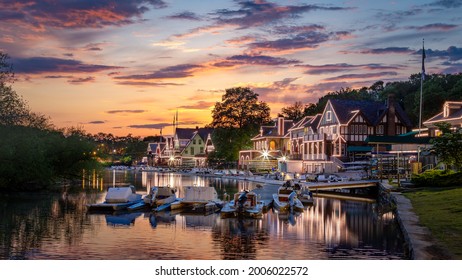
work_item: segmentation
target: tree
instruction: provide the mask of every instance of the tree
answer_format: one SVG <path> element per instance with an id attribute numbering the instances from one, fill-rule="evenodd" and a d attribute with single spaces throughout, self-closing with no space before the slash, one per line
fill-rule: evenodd
<path id="1" fill-rule="evenodd" d="M 209 125 L 215 129 L 212 137 L 216 151 L 212 155 L 216 160 L 220 159 L 228 161 L 237 161 L 239 150 L 243 150 L 251 147 L 251 138 L 257 134 L 261 125 L 265 124 L 270 122 L 270 110 L 268 106 L 265 102 L 258 101 L 258 95 L 248 88 L 243 88 L 240 87 L 236 88 L 227 89 L 222 98 L 222 102 L 217 102 L 212 112 L 212 123 Z"/>
<path id="2" fill-rule="evenodd" d="M 305 109 L 307 106 L 302 104 L 302 102 L 298 101 L 297 101 L 292 105 L 288 106 L 281 109 L 281 114 L 284 118 L 295 121 L 296 122 L 303 118 L 304 117 Z"/>
<path id="3" fill-rule="evenodd" d="M 17 125 L 37 128 L 42 129 L 48 129 L 52 127 L 48 117 L 38 113 L 31 112 L 27 104 L 12 88 L 9 84 L 13 82 L 14 78 L 14 74 L 12 70 L 12 65 L 8 63 L 8 56 L 0 52 L 0 125 L 12 126 Z"/>
<path id="4" fill-rule="evenodd" d="M 452 131 L 450 123 L 441 123 L 436 125 L 442 133 L 442 135 L 432 140 L 433 148 L 440 160 L 449 166 L 453 166 L 456 170 L 461 170 L 462 166 L 462 128 L 457 129 L 456 131 Z"/>
<path id="5" fill-rule="evenodd" d="M 270 122 L 270 108 L 266 103 L 258 100 L 258 94 L 253 92 L 251 89 L 247 88 L 238 87 L 236 88 L 226 89 L 225 93 L 222 97 L 222 102 L 217 102 L 212 112 L 212 121 L 211 126 L 215 128 L 252 128 L 259 127 L 261 124 Z"/>

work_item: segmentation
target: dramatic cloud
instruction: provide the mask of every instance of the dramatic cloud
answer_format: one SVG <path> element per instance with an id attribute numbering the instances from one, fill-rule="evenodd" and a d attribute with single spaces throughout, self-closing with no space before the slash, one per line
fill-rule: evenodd
<path id="1" fill-rule="evenodd" d="M 106 111 L 106 113 L 111 114 L 125 114 L 130 113 L 128 114 L 137 113 L 143 113 L 148 111 L 144 110 L 109 110 L 111 111 Z"/>
<path id="2" fill-rule="evenodd" d="M 199 69 L 204 67 L 200 65 L 188 64 L 181 64 L 178 65 L 167 67 L 160 69 L 149 74 L 144 74 L 124 76 L 116 77 L 116 79 L 142 80 L 146 80 L 150 79 L 154 80 L 163 79 L 173 79 L 189 77 L 193 76 L 193 72 Z"/>
<path id="3" fill-rule="evenodd" d="M 348 74 L 329 78 L 323 79 L 326 81 L 331 81 L 346 80 L 359 79 L 378 78 L 382 78 L 385 76 L 395 76 L 399 73 L 390 71 L 390 72 L 367 73 L 361 74 Z"/>
<path id="4" fill-rule="evenodd" d="M 313 31 L 306 31 L 308 32 L 301 33 L 291 36 L 284 38 L 274 40 L 260 41 L 252 43 L 248 45 L 251 50 L 255 52 L 269 51 L 280 52 L 292 52 L 296 51 L 309 49 L 313 49 L 317 48 L 320 44 L 326 42 L 330 40 L 336 40 L 340 37 L 348 36 L 350 33 L 345 31 L 339 32 L 329 33 L 325 33 Z"/>
<path id="5" fill-rule="evenodd" d="M 73 76 L 59 75 L 48 75 L 50 76 L 46 76 L 43 78 L 52 79 L 59 79 L 64 78 L 69 79 L 73 78 Z"/>
<path id="6" fill-rule="evenodd" d="M 161 129 L 172 125 L 172 123 L 167 123 L 163 122 L 163 123 L 142 124 L 131 125 L 127 126 L 128 128 L 143 129 Z M 183 122 L 179 122 L 179 125 L 199 125 L 202 124 L 196 121 L 185 121 Z"/>
<path id="7" fill-rule="evenodd" d="M 104 65 L 86 64 L 80 61 L 76 60 L 71 60 L 49 57 L 31 57 L 29 58 L 16 58 L 12 59 L 13 66 L 16 73 L 34 74 L 47 73 L 91 73 L 122 68 L 123 67 L 108 66 Z"/>
<path id="8" fill-rule="evenodd" d="M 47 27 L 52 27 L 60 29 L 65 28 L 100 28 L 113 25 L 118 26 L 133 23 L 135 18 L 139 18 L 149 10 L 149 6 L 156 8 L 162 8 L 166 7 L 166 3 L 161 0 L 144 0 L 122 1 L 103 0 L 93 1 L 19 1 L 0 0 L 0 5 L 2 9 L 0 12 L 0 20 L 16 22 L 20 24 L 26 24 L 37 30 L 43 30 Z"/>
<path id="9" fill-rule="evenodd" d="M 457 28 L 459 26 L 457 25 L 451 24 L 435 23 L 433 24 L 428 24 L 423 26 L 415 27 L 409 27 L 409 29 L 414 29 L 419 31 L 438 30 L 442 31 L 446 31 Z"/>
<path id="10" fill-rule="evenodd" d="M 169 16 L 165 17 L 169 19 L 181 20 L 185 20 L 200 21 L 201 19 L 199 16 L 192 12 L 186 11 L 185 12 L 179 13 Z"/>
<path id="11" fill-rule="evenodd" d="M 193 105 L 186 105 L 178 107 L 178 108 L 183 109 L 189 109 L 202 110 L 207 109 L 207 111 L 211 107 L 215 105 L 215 102 L 212 102 L 200 101 Z"/>
<path id="12" fill-rule="evenodd" d="M 454 63 L 446 62 L 442 64 L 445 66 L 445 67 L 442 73 L 447 74 L 462 73 L 462 63 Z"/>
<path id="13" fill-rule="evenodd" d="M 93 82 L 95 81 L 95 78 L 93 77 L 87 77 L 85 78 L 77 78 L 68 80 L 69 83 L 74 84 L 80 84 L 84 83 Z"/>
<path id="14" fill-rule="evenodd" d="M 437 50 L 427 49 L 425 50 L 427 58 L 432 58 L 434 57 L 442 59 L 447 59 L 450 61 L 457 61 L 461 59 L 462 59 L 462 48 L 458 48 L 454 46 L 450 46 L 447 50 L 441 50 L 443 51 Z M 422 54 L 422 50 L 420 50 L 413 53 L 416 55 L 421 56 Z"/>
<path id="15" fill-rule="evenodd" d="M 185 84 L 175 83 L 169 83 L 153 82 L 135 81 L 121 81 L 123 82 L 118 82 L 116 83 L 120 85 L 133 86 L 137 86 L 156 87 L 175 86 L 182 86 Z"/>
<path id="16" fill-rule="evenodd" d="M 369 49 L 361 50 L 360 53 L 365 54 L 376 54 L 380 55 L 387 54 L 405 54 L 410 53 L 414 51 L 407 47 L 386 47 L 388 48 L 383 48 Z"/>
<path id="17" fill-rule="evenodd" d="M 325 27 L 321 25 L 313 24 L 312 25 L 292 26 L 277 26 L 273 28 L 272 27 L 272 32 L 276 34 L 284 34 L 282 35 L 290 34 L 312 32 L 316 31 L 325 30 Z"/>
<path id="18" fill-rule="evenodd" d="M 237 2 L 239 7 L 237 10 L 227 9 L 221 9 L 212 14 L 215 21 L 221 24 L 233 25 L 243 29 L 265 25 L 279 21 L 283 19 L 292 19 L 300 17 L 302 14 L 317 11 L 334 11 L 347 10 L 352 9 L 346 7 L 311 5 L 293 5 L 281 6 L 275 3 L 268 2 L 263 0 L 259 0 L 257 1 L 241 1 Z"/>
<path id="19" fill-rule="evenodd" d="M 298 67 L 302 67 L 306 69 L 305 74 L 316 75 L 328 74 L 332 73 L 341 72 L 345 72 L 357 70 L 368 70 L 366 71 L 375 70 L 398 70 L 402 68 L 399 66 L 387 66 L 380 64 L 371 64 L 355 65 L 343 63 L 337 64 L 315 65 L 308 65 L 310 64 L 302 65 L 297 65 Z"/>
<path id="20" fill-rule="evenodd" d="M 287 59 L 279 57 L 266 56 L 260 55 L 236 55 L 227 58 L 223 61 L 218 62 L 213 64 L 213 66 L 220 67 L 232 67 L 238 65 L 264 65 L 268 66 L 287 65 L 299 63 L 302 61 L 298 60 L 292 59 Z"/>
<path id="21" fill-rule="evenodd" d="M 439 0 L 441 1 L 436 1 L 432 3 L 428 4 L 428 6 L 435 6 L 447 8 L 449 9 L 454 8 L 458 8 L 462 6 L 462 1 L 460 0 Z"/>

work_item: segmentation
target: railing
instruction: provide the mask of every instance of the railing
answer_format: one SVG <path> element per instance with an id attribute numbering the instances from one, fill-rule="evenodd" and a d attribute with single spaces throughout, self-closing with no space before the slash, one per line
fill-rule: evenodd
<path id="1" fill-rule="evenodd" d="M 344 168 L 345 167 L 343 161 L 342 161 L 339 159 L 335 157 L 331 156 L 330 159 L 332 162 L 342 168 Z"/>

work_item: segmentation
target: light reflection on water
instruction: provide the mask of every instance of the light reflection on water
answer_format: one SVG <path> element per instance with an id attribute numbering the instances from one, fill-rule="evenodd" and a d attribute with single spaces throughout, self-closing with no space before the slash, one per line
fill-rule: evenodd
<path id="1" fill-rule="evenodd" d="M 0 229 L 0 259 L 398 259 L 403 258 L 403 241 L 392 213 L 380 210 L 376 203 L 369 203 L 318 197 L 314 206 L 297 215 L 284 215 L 271 210 L 258 220 L 221 219 L 218 213 L 206 216 L 166 212 L 162 213 L 142 213 L 88 214 L 84 205 L 104 200 L 106 188 L 112 184 L 112 172 L 101 174 L 92 174 L 78 189 L 62 195 L 43 194 L 31 196 L 20 195 L 0 197 L 2 225 Z M 214 186 L 221 198 L 225 192 L 233 193 L 244 188 L 253 189 L 256 184 L 246 181 L 229 180 L 172 174 L 144 173 L 128 171 L 117 171 L 116 183 L 133 183 L 140 193 L 146 193 L 153 185 L 170 185 L 178 188 L 178 193 L 186 185 Z"/>

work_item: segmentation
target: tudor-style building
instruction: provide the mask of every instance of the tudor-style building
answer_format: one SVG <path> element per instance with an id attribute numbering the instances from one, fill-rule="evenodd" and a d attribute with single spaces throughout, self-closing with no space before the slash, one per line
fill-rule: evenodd
<path id="1" fill-rule="evenodd" d="M 462 102 L 458 101 L 446 101 L 443 106 L 443 111 L 423 122 L 423 125 L 428 128 L 428 136 L 433 137 L 438 136 L 440 132 L 436 126 L 437 123 L 446 122 L 450 124 L 454 128 L 462 128 Z"/>
<path id="2" fill-rule="evenodd" d="M 275 124 L 271 126 L 261 126 L 260 133 L 251 139 L 253 143 L 253 150 L 244 150 L 239 152 L 239 168 L 249 170 L 247 169 L 259 170 L 270 169 L 277 166 L 277 159 L 285 155 L 289 155 L 290 149 L 288 130 L 293 124 L 293 120 L 286 120 L 282 117 L 279 117 L 273 121 Z"/>
<path id="3" fill-rule="evenodd" d="M 304 125 L 297 123 L 291 133 L 291 142 L 300 145 L 300 137 L 299 132 L 302 126 L 304 127 L 303 146 L 297 149 L 292 149 L 293 160 L 297 160 L 301 150 L 302 158 L 302 165 L 293 165 L 294 168 L 289 168 L 289 171 L 298 172 L 318 173 L 323 172 L 336 172 L 339 167 L 343 167 L 343 162 L 348 161 L 359 153 L 371 152 L 372 148 L 365 145 L 365 139 L 371 135 L 398 135 L 410 131 L 412 125 L 404 111 L 399 104 L 395 102 L 393 95 L 390 95 L 386 103 L 374 101 L 344 100 L 338 100 L 334 99 L 328 100 L 323 112 L 318 121 L 316 117 L 312 117 L 312 121 L 318 122 L 315 128 L 312 123 L 306 122 Z M 288 167 L 291 163 L 292 157 L 288 163 Z"/>
<path id="4" fill-rule="evenodd" d="M 175 128 L 174 135 L 162 137 L 166 142 L 158 143 L 149 143 L 148 148 L 148 162 L 150 157 L 154 158 L 158 158 L 158 160 L 153 162 L 164 165 L 177 166 L 200 167 L 204 167 L 206 164 L 207 155 L 214 150 L 214 146 L 212 142 L 212 137 L 213 129 L 209 128 L 197 128 Z"/>

